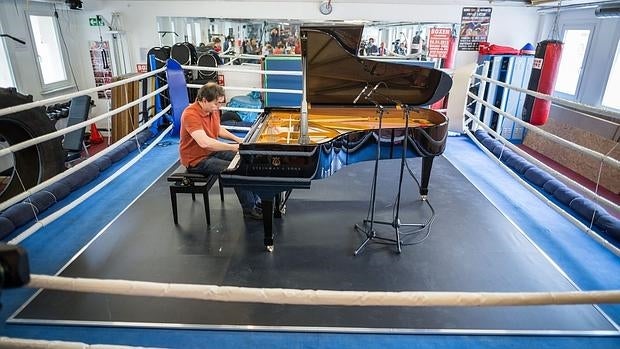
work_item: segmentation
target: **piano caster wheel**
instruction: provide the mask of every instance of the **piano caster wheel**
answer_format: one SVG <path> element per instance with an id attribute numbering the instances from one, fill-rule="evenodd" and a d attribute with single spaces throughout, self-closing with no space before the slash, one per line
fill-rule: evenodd
<path id="1" fill-rule="evenodd" d="M 272 252 L 274 251 L 274 247 L 273 245 L 270 245 L 266 246 L 266 248 L 268 252 Z"/>

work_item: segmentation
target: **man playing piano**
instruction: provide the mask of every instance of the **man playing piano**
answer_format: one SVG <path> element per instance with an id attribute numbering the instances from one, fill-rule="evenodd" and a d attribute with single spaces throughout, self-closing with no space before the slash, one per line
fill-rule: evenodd
<path id="1" fill-rule="evenodd" d="M 199 89 L 195 102 L 190 104 L 184 111 L 181 118 L 180 143 L 179 147 L 181 163 L 191 172 L 205 174 L 219 174 L 227 168 L 239 149 L 239 145 L 243 140 L 227 130 L 220 125 L 220 105 L 225 103 L 224 89 L 216 83 L 210 81 Z M 255 219 L 262 219 L 259 196 L 251 191 L 235 188 L 236 193 L 243 210 L 244 217 Z M 218 138 L 228 139 L 235 143 L 229 143 L 219 141 Z"/>

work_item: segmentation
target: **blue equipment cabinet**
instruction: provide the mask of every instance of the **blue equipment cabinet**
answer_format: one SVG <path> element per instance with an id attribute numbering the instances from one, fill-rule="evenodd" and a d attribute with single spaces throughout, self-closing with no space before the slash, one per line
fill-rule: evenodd
<path id="1" fill-rule="evenodd" d="M 301 72 L 301 56 L 297 55 L 269 55 L 264 58 L 263 63 L 263 70 L 284 71 L 296 71 Z M 301 75 L 297 76 L 285 75 L 264 75 L 263 82 L 263 88 L 269 88 L 302 90 L 303 79 Z M 293 93 L 282 93 L 266 92 L 264 95 L 264 107 L 301 107 L 302 95 Z"/>
<path id="2" fill-rule="evenodd" d="M 489 60 L 489 71 L 487 77 L 504 82 L 516 87 L 527 88 L 528 84 L 534 57 L 530 56 L 504 55 L 483 55 L 479 57 L 479 64 Z M 483 96 L 486 101 L 491 103 L 498 108 L 520 119 L 526 94 L 489 83 Z M 517 144 L 521 143 L 525 134 L 525 129 L 521 126 L 497 113 L 483 106 L 481 110 L 481 121 L 494 130 L 513 143 Z M 479 73 L 481 73 L 482 68 L 480 68 Z"/>

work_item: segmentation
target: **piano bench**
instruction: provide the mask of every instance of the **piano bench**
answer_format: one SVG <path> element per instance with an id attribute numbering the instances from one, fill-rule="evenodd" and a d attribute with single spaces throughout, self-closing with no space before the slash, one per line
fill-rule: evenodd
<path id="1" fill-rule="evenodd" d="M 192 200 L 195 200 L 195 193 L 202 193 L 204 202 L 207 225 L 210 225 L 210 216 L 209 199 L 208 195 L 209 191 L 216 181 L 220 180 L 219 175 L 205 175 L 197 173 L 189 173 L 183 165 L 180 165 L 173 173 L 167 177 L 167 181 L 172 183 L 170 186 L 170 193 L 174 223 L 178 225 L 177 201 L 177 193 L 192 193 Z M 221 201 L 224 201 L 223 187 L 220 182 L 219 187 Z"/>

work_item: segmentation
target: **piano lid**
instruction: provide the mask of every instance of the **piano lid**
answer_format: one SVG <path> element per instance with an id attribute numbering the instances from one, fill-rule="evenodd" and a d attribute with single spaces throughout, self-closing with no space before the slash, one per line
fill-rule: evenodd
<path id="1" fill-rule="evenodd" d="M 376 101 L 387 106 L 397 101 L 413 106 L 428 105 L 438 101 L 448 93 L 452 85 L 452 78 L 441 70 L 405 64 L 379 61 L 356 56 L 364 28 L 361 26 L 301 27 L 302 51 L 306 66 L 306 99 L 309 104 L 351 105 L 367 84 L 369 91 L 380 82 L 385 83 L 378 86 L 373 97 Z M 363 97 L 358 100 L 358 104 L 372 104 Z"/>

